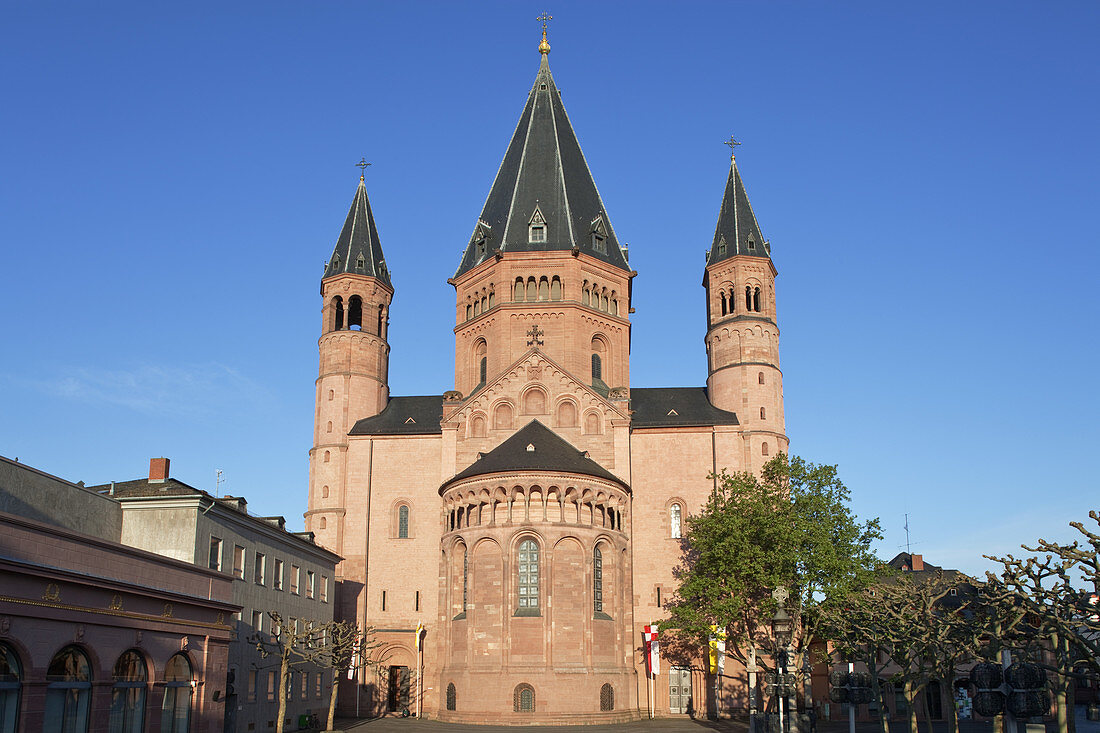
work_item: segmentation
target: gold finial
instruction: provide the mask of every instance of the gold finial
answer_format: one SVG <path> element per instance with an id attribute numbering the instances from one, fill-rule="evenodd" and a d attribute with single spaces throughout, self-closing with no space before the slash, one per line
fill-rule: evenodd
<path id="1" fill-rule="evenodd" d="M 735 148 L 743 143 L 736 140 L 732 134 L 728 140 L 723 143 L 731 148 L 731 161 L 735 160 Z"/>
<path id="2" fill-rule="evenodd" d="M 540 54 L 547 55 L 550 51 L 550 45 L 547 40 L 547 27 L 548 21 L 553 20 L 552 16 L 545 12 L 536 19 L 542 23 L 542 38 L 539 47 Z"/>
<path id="3" fill-rule="evenodd" d="M 361 174 L 360 181 L 363 182 L 364 180 L 365 168 L 373 164 L 366 161 L 365 157 L 362 157 L 360 162 L 354 165 L 361 168 Z"/>

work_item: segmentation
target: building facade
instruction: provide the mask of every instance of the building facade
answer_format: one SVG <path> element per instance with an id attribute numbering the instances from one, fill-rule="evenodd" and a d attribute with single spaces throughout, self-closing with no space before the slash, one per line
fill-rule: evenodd
<path id="1" fill-rule="evenodd" d="M 595 185 L 550 70 L 544 32 L 537 75 L 455 274 L 454 389 L 442 395 L 389 396 L 388 312 L 400 288 L 390 278 L 362 177 L 321 283 L 322 316 L 307 525 L 321 543 L 343 557 L 338 614 L 375 627 L 383 644 L 380 670 L 363 675 L 341 700 L 368 699 L 375 714 L 419 705 L 425 715 L 449 721 L 531 723 L 629 720 L 641 716 L 651 704 L 640 647 L 642 626 L 662 619 L 681 551 L 683 519 L 703 505 L 720 471 L 755 471 L 786 447 L 776 311 L 775 268 L 733 159 L 702 276 L 709 376 L 705 387 L 631 387 L 630 358 L 632 269 Z M 703 696 L 701 675 L 665 666 L 652 701 L 658 715 L 685 714 Z M 732 674 L 722 698 L 744 707 L 745 681 Z M 427 628 L 418 653 L 413 632 L 420 622 Z"/>
<path id="2" fill-rule="evenodd" d="M 316 544 L 310 534 L 287 531 L 283 517 L 259 517 L 248 514 L 245 498 L 228 496 L 218 498 L 170 477 L 168 458 L 153 458 L 148 478 L 94 487 L 121 505 L 121 536 L 123 543 L 229 576 L 232 602 L 242 609 L 229 620 L 232 628 L 228 648 L 228 681 L 225 687 L 225 732 L 273 729 L 278 713 L 279 657 L 261 655 L 256 642 L 272 638 L 272 611 L 288 622 L 326 624 L 333 620 L 335 568 L 341 557 Z M 295 667 L 289 682 L 285 719 L 289 729 L 295 729 L 300 715 L 327 713 L 332 674 L 314 666 Z"/>
<path id="3" fill-rule="evenodd" d="M 231 578 L 221 572 L 119 544 L 122 516 L 118 503 L 80 486 L 0 457 L 0 733 L 130 730 L 217 733 L 223 730 L 232 615 L 240 608 L 231 602 Z"/>

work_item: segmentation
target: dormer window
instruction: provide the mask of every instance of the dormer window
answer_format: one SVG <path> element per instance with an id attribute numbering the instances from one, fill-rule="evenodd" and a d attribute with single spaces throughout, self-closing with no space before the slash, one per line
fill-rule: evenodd
<path id="1" fill-rule="evenodd" d="M 478 258 L 484 257 L 486 250 L 486 242 L 484 238 L 480 238 L 476 243 L 476 250 Z"/>
<path id="2" fill-rule="evenodd" d="M 360 253 L 357 259 L 356 264 L 356 268 L 361 270 L 365 268 L 365 260 L 362 254 Z"/>
<path id="3" fill-rule="evenodd" d="M 720 239 L 718 246 L 718 256 L 725 256 L 727 251 L 727 247 L 725 239 L 723 235 Z"/>
<path id="4" fill-rule="evenodd" d="M 751 252 L 751 250 L 755 250 L 755 243 L 754 239 L 750 238 L 748 241 L 748 248 Z"/>
<path id="5" fill-rule="evenodd" d="M 606 238 L 597 233 L 593 233 L 592 238 L 592 248 L 595 252 L 606 253 L 605 239 Z"/>
<path id="6" fill-rule="evenodd" d="M 529 221 L 529 243 L 545 243 L 547 240 L 546 221 L 540 210 L 537 202 L 535 209 Z"/>
<path id="7" fill-rule="evenodd" d="M 591 244 L 593 251 L 606 254 L 606 246 L 605 242 L 607 233 L 602 214 L 594 219 L 591 223 Z"/>

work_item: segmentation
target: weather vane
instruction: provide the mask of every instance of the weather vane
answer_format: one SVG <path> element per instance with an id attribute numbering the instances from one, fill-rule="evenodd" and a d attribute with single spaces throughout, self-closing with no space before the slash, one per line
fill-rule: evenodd
<path id="1" fill-rule="evenodd" d="M 732 134 L 728 140 L 723 143 L 731 148 L 731 160 L 735 155 L 735 148 L 743 143 L 736 140 Z"/>
<path id="2" fill-rule="evenodd" d="M 361 180 L 363 180 L 365 172 L 365 168 L 371 166 L 372 164 L 366 160 L 364 156 L 359 162 L 354 165 L 361 168 Z"/>

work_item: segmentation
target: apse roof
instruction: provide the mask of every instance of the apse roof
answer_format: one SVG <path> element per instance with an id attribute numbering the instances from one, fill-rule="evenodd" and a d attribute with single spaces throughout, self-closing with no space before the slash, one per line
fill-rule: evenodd
<path id="1" fill-rule="evenodd" d="M 721 425 L 738 425 L 739 421 L 735 413 L 719 409 L 711 404 L 705 387 L 638 388 L 632 387 L 630 393 L 632 414 L 631 421 L 631 428 L 704 426 Z"/>
<path id="2" fill-rule="evenodd" d="M 630 267 L 616 237 L 548 66 L 547 55 L 544 51 L 535 82 L 456 273 L 456 277 L 478 265 L 496 252 L 579 250 L 629 272 Z M 543 238 L 530 233 L 532 223 L 543 227 Z"/>
<path id="3" fill-rule="evenodd" d="M 548 471 L 588 475 L 611 481 L 625 486 L 625 483 L 537 420 L 533 420 L 488 453 L 483 454 L 472 464 L 448 482 L 494 473 L 520 471 Z"/>
<path id="4" fill-rule="evenodd" d="M 346 273 L 373 276 L 392 287 L 365 186 L 362 176 L 332 255 L 326 266 L 323 279 Z"/>
<path id="5" fill-rule="evenodd" d="M 770 258 L 770 245 L 764 239 L 751 206 L 740 174 L 735 159 L 731 159 L 731 164 L 712 245 L 707 254 L 707 265 L 711 265 L 737 255 L 745 255 Z"/>

